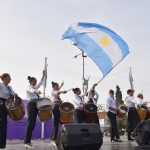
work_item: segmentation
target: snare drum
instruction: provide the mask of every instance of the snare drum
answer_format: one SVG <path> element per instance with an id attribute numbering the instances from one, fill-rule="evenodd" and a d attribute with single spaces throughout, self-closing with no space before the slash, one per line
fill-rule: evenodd
<path id="1" fill-rule="evenodd" d="M 118 107 L 119 109 L 118 113 L 117 111 L 117 116 L 118 118 L 122 118 L 126 116 L 126 114 L 128 111 L 128 109 L 126 105 L 123 104 Z"/>
<path id="2" fill-rule="evenodd" d="M 25 114 L 24 104 L 23 103 L 21 98 L 19 97 L 12 96 L 8 98 L 5 103 L 6 108 L 9 116 L 12 120 L 17 121 L 23 119 L 23 118 Z"/>
<path id="3" fill-rule="evenodd" d="M 65 102 L 61 104 L 59 108 L 60 112 L 60 121 L 62 124 L 66 124 L 74 122 L 73 121 L 74 112 L 74 108 L 73 104 L 72 104 L 69 102 Z"/>
<path id="4" fill-rule="evenodd" d="M 86 123 L 94 123 L 96 119 L 97 115 L 97 106 L 92 103 L 89 103 L 84 105 L 83 114 L 83 121 Z"/>
<path id="5" fill-rule="evenodd" d="M 37 101 L 38 116 L 39 120 L 42 122 L 48 121 L 48 120 L 52 118 L 52 103 L 50 99 L 46 98 L 43 98 Z"/>
<path id="6" fill-rule="evenodd" d="M 145 105 L 144 107 L 137 107 L 137 110 L 140 120 L 145 120 L 148 112 L 148 109 Z"/>

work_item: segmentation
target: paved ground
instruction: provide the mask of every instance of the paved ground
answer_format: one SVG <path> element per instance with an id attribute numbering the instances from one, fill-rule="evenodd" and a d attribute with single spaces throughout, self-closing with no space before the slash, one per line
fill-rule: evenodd
<path id="1" fill-rule="evenodd" d="M 136 146 L 137 146 L 136 142 L 128 142 L 125 136 L 120 138 L 125 142 L 121 143 L 111 143 L 109 137 L 104 137 L 104 141 L 102 146 L 100 150 L 136 150 Z M 55 148 L 51 145 L 49 140 L 42 141 L 40 140 L 36 140 L 38 141 L 33 141 L 33 145 L 34 145 L 36 150 L 56 150 L 56 148 Z M 8 144 L 7 146 L 7 150 L 24 150 L 23 143 L 23 141 L 19 140 L 14 140 L 12 141 L 8 141 L 7 144 Z M 139 149 L 142 150 L 144 149 Z M 150 148 L 148 149 L 150 150 Z"/>

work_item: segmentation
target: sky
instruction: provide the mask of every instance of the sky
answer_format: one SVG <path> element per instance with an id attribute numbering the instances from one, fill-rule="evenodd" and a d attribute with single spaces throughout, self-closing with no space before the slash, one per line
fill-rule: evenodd
<path id="1" fill-rule="evenodd" d="M 117 84 L 119 85 L 123 94 L 123 100 L 126 96 L 126 90 L 130 87 L 128 73 L 131 66 L 133 74 L 135 91 L 135 96 L 142 91 L 146 100 L 150 100 L 150 95 L 149 91 L 150 83 L 149 79 L 150 75 L 150 71 L 149 67 L 150 63 L 149 59 L 150 53 L 149 49 L 150 35 L 150 16 L 149 18 L 150 10 L 150 0 L 127 0 L 125 1 L 117 0 L 43 0 L 0 0 L 0 74 L 6 72 L 10 73 L 12 79 L 11 84 L 14 90 L 24 99 L 26 98 L 26 90 L 28 86 L 27 76 L 33 76 L 40 80 L 44 66 L 44 58 L 48 56 L 48 79 L 46 91 L 46 96 L 49 96 L 51 91 L 51 80 L 60 83 L 64 80 L 64 85 L 63 90 L 67 90 L 76 87 L 82 87 L 82 59 L 80 56 L 75 59 L 73 57 L 81 52 L 79 49 L 71 44 L 68 40 L 61 40 L 62 35 L 67 29 L 69 25 L 78 22 L 85 22 L 98 23 L 111 29 L 121 36 L 128 44 L 130 50 L 130 54 L 115 68 L 104 78 L 96 88 L 99 94 L 99 104 L 105 104 L 109 89 L 115 90 Z M 102 78 L 102 73 L 89 57 L 85 59 L 85 75 L 86 77 L 90 76 L 89 86 L 90 86 L 98 81 Z M 63 101 L 72 101 L 73 97 L 73 92 L 70 91 L 68 94 L 62 96 Z"/>

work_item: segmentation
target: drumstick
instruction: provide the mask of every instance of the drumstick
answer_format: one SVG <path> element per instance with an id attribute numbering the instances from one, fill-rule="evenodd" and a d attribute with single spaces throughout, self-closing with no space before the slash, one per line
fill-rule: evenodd
<path id="1" fill-rule="evenodd" d="M 15 95 L 14 94 L 14 104 L 16 101 Z"/>
<path id="2" fill-rule="evenodd" d="M 66 91 L 67 92 L 68 92 L 72 90 L 72 88 Z"/>

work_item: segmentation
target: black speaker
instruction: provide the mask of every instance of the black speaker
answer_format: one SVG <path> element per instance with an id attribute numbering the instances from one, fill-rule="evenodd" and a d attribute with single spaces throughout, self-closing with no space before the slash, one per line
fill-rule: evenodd
<path id="1" fill-rule="evenodd" d="M 135 139 L 138 145 L 141 146 L 146 145 L 150 145 L 150 119 L 148 120 L 141 121 L 135 129 L 134 132 Z"/>
<path id="2" fill-rule="evenodd" d="M 102 133 L 99 126 L 98 125 L 94 123 L 88 123 L 90 124 L 85 123 L 87 124 L 73 124 L 63 125 L 61 133 L 61 142 L 64 150 L 99 150 L 103 142 L 103 138 Z"/>

